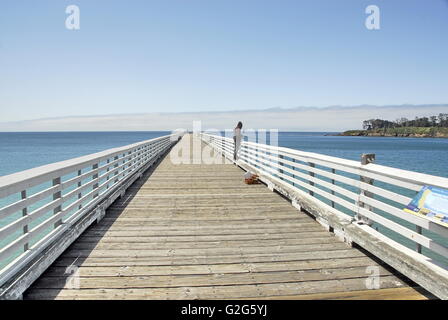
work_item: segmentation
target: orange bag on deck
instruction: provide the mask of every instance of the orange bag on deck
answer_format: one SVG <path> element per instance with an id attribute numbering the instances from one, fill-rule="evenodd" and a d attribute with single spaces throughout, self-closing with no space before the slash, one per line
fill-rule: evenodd
<path id="1" fill-rule="evenodd" d="M 258 181 L 259 176 L 255 174 L 250 174 L 252 173 L 248 172 L 244 175 L 245 179 L 245 183 L 248 184 L 255 184 L 259 183 L 259 179 Z"/>

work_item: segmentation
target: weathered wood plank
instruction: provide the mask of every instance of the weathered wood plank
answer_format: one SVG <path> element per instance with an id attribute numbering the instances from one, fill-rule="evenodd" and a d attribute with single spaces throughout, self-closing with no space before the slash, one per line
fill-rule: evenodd
<path id="1" fill-rule="evenodd" d="M 240 217 L 236 216 L 230 217 L 222 216 L 224 217 L 201 217 L 200 221 L 188 219 L 181 216 L 174 216 L 170 218 L 162 217 L 155 218 L 153 217 L 147 217 L 119 216 L 115 218 L 103 218 L 100 224 L 104 226 L 113 223 L 127 225 L 140 224 L 145 224 L 157 226 L 158 225 L 173 225 L 177 224 L 184 225 L 213 225 L 225 223 L 232 225 L 245 221 L 249 221 L 255 223 L 295 223 L 303 221 L 309 223 L 310 221 L 305 217 L 295 219 L 289 216 L 279 218 L 277 217 L 266 217 L 266 218 L 255 216 L 246 216 Z"/>
<path id="2" fill-rule="evenodd" d="M 248 206 L 244 207 L 240 206 L 237 210 L 231 210 L 226 207 L 200 207 L 196 208 L 192 207 L 188 208 L 144 208 L 113 208 L 108 210 L 107 217 L 123 216 L 127 216 L 131 215 L 136 217 L 145 216 L 162 217 L 195 215 L 195 219 L 199 220 L 203 217 L 237 216 L 238 213 L 251 215 L 252 216 L 261 215 L 259 216 L 269 215 L 269 216 L 278 214 L 279 216 L 297 214 L 297 211 L 293 212 L 290 205 L 280 204 L 282 205 L 271 205 L 267 207 L 258 207 Z"/>
<path id="3" fill-rule="evenodd" d="M 24 298 L 33 299 L 138 299 L 155 299 L 166 300 L 201 299 L 235 299 L 258 298 L 266 296 L 280 296 L 304 294 L 332 292 L 341 292 L 365 290 L 365 278 L 352 279 L 316 281 L 292 283 L 247 285 L 227 286 L 223 286 L 218 289 L 214 286 L 194 287 L 162 288 L 153 288 L 149 290 L 145 288 L 119 289 L 91 289 L 71 290 L 49 289 L 36 289 L 28 293 Z M 406 286 L 394 276 L 386 276 L 381 278 L 381 288 L 398 288 Z"/>
<path id="4" fill-rule="evenodd" d="M 68 257 L 137 257 L 161 257 L 177 255 L 178 256 L 188 256 L 209 255 L 213 254 L 222 255 L 230 255 L 235 254 L 236 251 L 243 255 L 248 254 L 263 253 L 270 252 L 274 253 L 285 252 L 310 252 L 332 250 L 343 250 L 347 249 L 347 245 L 343 243 L 318 243 L 316 244 L 292 245 L 282 245 L 266 247 L 238 247 L 237 250 L 235 248 L 223 247 L 214 248 L 186 249 L 181 248 L 177 249 L 154 249 L 150 250 L 146 249 L 139 249 L 129 248 L 125 250 L 110 250 L 106 249 L 85 250 L 69 249 L 61 256 Z"/>
<path id="5" fill-rule="evenodd" d="M 154 288 L 175 287 L 220 286 L 254 284 L 264 284 L 334 280 L 360 278 L 367 279 L 366 266 L 360 267 L 349 267 L 333 269 L 327 269 L 323 268 L 316 270 L 264 272 L 254 273 L 249 272 L 245 273 L 230 273 L 224 274 L 220 273 L 212 274 L 164 275 L 151 275 L 107 277 L 101 276 L 97 276 L 81 277 L 79 283 L 79 289 L 103 289 L 126 288 Z M 32 287 L 42 289 L 67 288 L 70 276 L 41 277 Z M 388 276 L 392 274 L 382 267 L 378 267 L 380 277 Z"/>
<path id="6" fill-rule="evenodd" d="M 257 297 L 256 299 L 276 300 L 425 300 L 436 298 L 430 294 L 429 297 L 424 295 L 418 290 L 412 287 L 403 287 L 401 288 L 391 288 L 371 290 L 352 291 L 344 292 L 337 292 L 314 294 L 310 294 L 286 296 Z"/>
<path id="7" fill-rule="evenodd" d="M 210 264 L 243 263 L 260 262 L 276 262 L 281 263 L 291 261 L 303 261 L 320 259 L 349 258 L 364 257 L 365 255 L 357 250 L 348 250 L 340 250 L 309 252 L 288 253 L 280 252 L 275 253 L 251 254 L 247 253 L 242 256 L 240 253 L 231 255 L 199 255 L 192 257 L 175 255 L 167 257 L 145 257 L 138 256 L 134 257 L 69 257 L 62 256 L 52 265 L 57 266 L 68 266 L 72 265 L 83 266 L 133 266 L 144 265 L 196 265 L 201 264 L 205 265 Z"/>
<path id="8" fill-rule="evenodd" d="M 107 235 L 116 237 L 125 236 L 159 236 L 165 235 L 165 236 L 196 235 L 207 235 L 214 234 L 218 235 L 239 234 L 267 234 L 290 233 L 297 233 L 297 234 L 309 232 L 322 231 L 322 227 L 318 225 L 310 225 L 299 229 L 295 228 L 289 228 L 277 229 L 267 228 L 251 229 L 247 228 L 237 229 L 213 229 L 177 230 L 159 230 L 155 231 L 145 230 L 131 230 L 133 231 L 126 230 L 90 229 L 84 234 L 92 236 L 103 236 L 107 231 Z"/>
<path id="9" fill-rule="evenodd" d="M 78 268 L 78 272 L 79 277 L 85 277 L 100 276 L 107 277 L 130 276 L 174 275 L 220 274 L 229 273 L 248 273 L 267 272 L 290 271 L 296 271 L 318 269 L 324 269 L 354 267 L 365 267 L 375 265 L 369 257 L 356 257 L 354 258 L 324 259 L 318 260 L 294 261 L 286 261 L 282 263 L 272 262 L 264 262 L 242 263 L 195 265 L 180 265 L 174 266 L 170 265 L 164 266 L 118 266 L 96 267 L 82 266 Z M 53 266 L 45 273 L 45 277 L 61 276 L 66 276 L 66 267 Z"/>
<path id="10" fill-rule="evenodd" d="M 199 231 L 212 233 L 216 230 L 224 230 L 230 232 L 233 230 L 265 230 L 267 226 L 270 229 L 275 229 L 280 230 L 288 228 L 290 230 L 299 230 L 310 227 L 312 228 L 316 226 L 315 221 L 304 221 L 306 222 L 286 223 L 274 223 L 270 222 L 269 224 L 263 223 L 254 223 L 246 225 L 240 225 L 226 224 L 222 225 L 214 224 L 206 224 L 202 223 L 182 225 L 180 224 L 158 225 L 134 224 L 127 223 L 107 224 L 101 224 L 96 227 L 95 230 L 107 230 L 111 232 L 116 231 L 131 231 L 129 232 L 138 231 L 160 232 L 171 231 L 189 231 L 194 232 Z"/>
<path id="11" fill-rule="evenodd" d="M 161 243 L 192 242 L 197 243 L 204 242 L 227 241 L 263 240 L 267 241 L 272 240 L 284 241 L 288 239 L 301 241 L 302 239 L 315 238 L 327 238 L 334 239 L 325 231 L 318 231 L 314 232 L 309 232 L 297 234 L 298 233 L 272 234 L 243 234 L 239 235 L 237 234 L 215 235 L 195 235 L 173 236 L 159 236 L 157 235 L 145 237 L 132 236 L 124 237 L 111 237 L 106 234 L 103 236 L 93 236 L 83 235 L 76 242 L 114 243 L 118 242 L 121 243 L 129 243 L 129 247 L 134 245 L 130 243 Z"/>
<path id="12" fill-rule="evenodd" d="M 326 244 L 330 244 L 334 242 L 334 238 L 326 237 L 324 238 L 315 238 L 293 239 L 289 239 L 281 241 L 277 240 L 256 240 L 234 241 L 205 241 L 197 242 L 193 241 L 189 242 L 184 241 L 180 242 L 135 242 L 132 246 L 133 250 L 143 250 L 166 249 L 184 249 L 189 248 L 193 249 L 216 248 L 226 247 L 227 248 L 252 247 L 291 246 L 297 245 Z M 129 248 L 129 243 L 117 242 L 88 242 L 78 241 L 72 245 L 70 249 L 79 250 L 125 250 Z"/>

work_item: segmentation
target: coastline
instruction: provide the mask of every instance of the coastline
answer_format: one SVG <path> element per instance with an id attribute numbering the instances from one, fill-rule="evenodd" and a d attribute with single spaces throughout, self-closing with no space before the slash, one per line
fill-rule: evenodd
<path id="1" fill-rule="evenodd" d="M 448 128 L 428 127 L 402 127 L 398 128 L 379 129 L 371 130 L 351 130 L 345 131 L 335 135 L 340 136 L 350 136 L 385 137 L 398 137 L 421 138 L 448 138 Z"/>

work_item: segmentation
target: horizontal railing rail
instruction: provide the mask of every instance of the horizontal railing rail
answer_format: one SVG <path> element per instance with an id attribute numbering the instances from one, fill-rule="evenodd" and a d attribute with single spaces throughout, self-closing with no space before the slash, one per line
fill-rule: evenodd
<path id="1" fill-rule="evenodd" d="M 448 188 L 448 178 L 435 176 L 369 163 L 368 154 L 364 159 L 364 163 L 315 153 L 307 152 L 281 147 L 243 141 L 239 150 L 237 163 L 244 168 L 256 171 L 268 185 L 272 183 L 305 193 L 323 206 L 328 206 L 341 217 L 351 222 L 373 229 L 381 228 L 381 232 L 393 241 L 410 247 L 411 243 L 418 256 L 445 269 L 443 265 L 448 257 L 448 228 L 438 221 L 408 213 L 402 210 L 424 185 Z M 227 158 L 233 160 L 234 140 L 226 137 L 200 133 L 202 139 Z M 331 223 L 318 216 L 318 220 L 332 228 Z M 395 234 L 406 240 L 400 241 L 391 234 Z"/>
<path id="2" fill-rule="evenodd" d="M 142 174 L 153 162 L 167 151 L 183 134 L 177 133 L 121 147 L 107 150 L 93 154 L 48 165 L 0 177 L 0 287 L 10 280 L 30 261 L 46 249 L 49 243 L 101 203 L 133 176 Z"/>

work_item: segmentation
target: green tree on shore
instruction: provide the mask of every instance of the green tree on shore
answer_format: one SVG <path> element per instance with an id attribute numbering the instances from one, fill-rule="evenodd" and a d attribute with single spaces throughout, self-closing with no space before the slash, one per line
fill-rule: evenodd
<path id="1" fill-rule="evenodd" d="M 415 117 L 414 121 L 406 118 L 401 118 L 394 121 L 385 120 L 381 119 L 371 119 L 363 121 L 363 130 L 372 130 L 383 129 L 407 127 L 427 127 L 425 128 L 434 127 L 448 128 L 448 113 L 441 113 L 437 116 L 423 117 Z"/>

